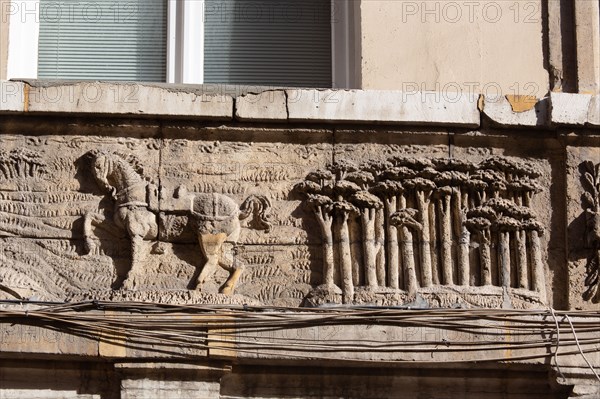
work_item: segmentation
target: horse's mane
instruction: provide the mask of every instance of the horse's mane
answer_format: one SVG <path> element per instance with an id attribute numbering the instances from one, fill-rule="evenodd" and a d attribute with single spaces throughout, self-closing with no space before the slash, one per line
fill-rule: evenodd
<path id="1" fill-rule="evenodd" d="M 103 155 L 109 158 L 116 158 L 124 163 L 133 169 L 133 171 L 137 174 L 143 179 L 153 184 L 153 179 L 147 175 L 144 169 L 143 163 L 134 155 L 116 151 L 101 149 L 95 149 L 88 152 L 87 155 L 91 160 L 99 156 Z"/>

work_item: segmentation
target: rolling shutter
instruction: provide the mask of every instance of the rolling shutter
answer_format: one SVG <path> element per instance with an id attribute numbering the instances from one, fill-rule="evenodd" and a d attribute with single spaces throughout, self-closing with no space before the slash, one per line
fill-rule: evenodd
<path id="1" fill-rule="evenodd" d="M 331 0 L 280 1 L 276 0 L 205 0 L 205 23 L 204 82 L 277 86 L 314 87 L 332 87 L 331 47 Z"/>
<path id="2" fill-rule="evenodd" d="M 167 0 L 126 0 L 60 1 L 40 0 L 40 29 L 38 63 L 38 78 L 93 80 L 115 80 L 164 82 L 166 78 L 166 62 Z"/>

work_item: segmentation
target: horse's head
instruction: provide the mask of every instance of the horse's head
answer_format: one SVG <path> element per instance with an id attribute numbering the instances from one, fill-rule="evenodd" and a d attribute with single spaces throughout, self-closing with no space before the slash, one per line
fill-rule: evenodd
<path id="1" fill-rule="evenodd" d="M 117 189 L 114 173 L 115 172 L 115 168 L 113 160 L 114 155 L 108 152 L 101 150 L 94 150 L 87 153 L 90 160 L 90 169 L 98 185 L 104 190 L 112 192 Z"/>

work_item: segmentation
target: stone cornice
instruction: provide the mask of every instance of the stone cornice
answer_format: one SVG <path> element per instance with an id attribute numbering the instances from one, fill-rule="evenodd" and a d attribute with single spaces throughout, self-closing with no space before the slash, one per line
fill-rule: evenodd
<path id="1" fill-rule="evenodd" d="M 71 114 L 89 116 L 144 117 L 226 121 L 288 123 L 328 123 L 454 127 L 479 128 L 483 117 L 496 128 L 521 128 L 600 127 L 600 99 L 598 95 L 561 93 L 553 93 L 542 99 L 510 95 L 489 96 L 453 93 L 314 89 L 287 89 L 206 84 L 189 86 L 145 83 L 35 81 L 2 81 L 0 91 L 0 113 L 55 114 Z"/>

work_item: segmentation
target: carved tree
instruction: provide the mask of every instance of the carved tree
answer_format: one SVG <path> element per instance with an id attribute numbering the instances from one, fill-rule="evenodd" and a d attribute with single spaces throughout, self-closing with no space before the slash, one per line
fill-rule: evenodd
<path id="1" fill-rule="evenodd" d="M 416 209 L 404 208 L 392 214 L 390 221 L 391 224 L 400 228 L 401 234 L 401 242 L 402 264 L 404 268 L 406 285 L 406 289 L 410 295 L 415 295 L 418 287 L 414 256 L 413 239 L 412 230 L 421 231 L 423 226 L 417 222 L 415 218 L 418 212 Z"/>
<path id="2" fill-rule="evenodd" d="M 333 204 L 334 211 L 337 218 L 337 229 L 339 240 L 338 245 L 339 249 L 338 254 L 339 263 L 341 266 L 341 274 L 343 297 L 343 303 L 350 303 L 354 297 L 354 288 L 352 264 L 352 260 L 350 234 L 348 223 L 350 216 L 358 213 L 358 209 L 353 205 L 346 201 L 335 201 Z"/>
<path id="3" fill-rule="evenodd" d="M 420 218 L 419 221 L 422 227 L 419 231 L 419 246 L 421 261 L 422 285 L 427 288 L 433 284 L 431 236 L 430 211 L 430 207 L 433 191 L 436 187 L 433 181 L 425 177 L 423 171 L 434 171 L 432 162 L 428 159 L 408 158 L 393 158 L 396 165 L 409 167 L 416 172 L 416 176 L 403 181 L 403 184 L 414 193 L 417 212 Z"/>
<path id="4" fill-rule="evenodd" d="M 324 236 L 324 280 L 327 284 L 337 278 L 331 270 L 339 266 L 345 303 L 353 300 L 355 285 L 362 284 L 359 272 L 364 272 L 366 288 L 386 286 L 392 289 L 405 289 L 412 295 L 420 288 L 438 284 L 467 286 L 472 282 L 470 253 L 472 235 L 479 245 L 480 286 L 496 284 L 492 269 L 492 249 L 497 243 L 498 285 L 507 288 L 517 287 L 538 291 L 543 299 L 545 284 L 540 242 L 541 226 L 529 208 L 534 194 L 542 190 L 536 180 L 541 174 L 535 167 L 503 157 L 492 157 L 478 164 L 458 160 L 438 159 L 433 161 L 403 157 L 392 157 L 385 161 L 371 161 L 359 166 L 347 161 L 340 161 L 328 166 L 328 171 L 309 175 L 303 189 L 315 211 Z M 361 239 L 360 246 L 352 244 L 350 231 L 354 232 L 355 214 L 359 216 Z"/>
<path id="5" fill-rule="evenodd" d="M 451 201 L 454 190 L 451 186 L 445 184 L 446 180 L 439 177 L 436 181 L 437 188 L 434 193 L 434 197 L 436 201 L 440 222 L 440 234 L 441 250 L 440 263 L 442 275 L 442 282 L 446 285 L 450 285 L 454 283 L 453 276 L 452 245 Z"/>
<path id="6" fill-rule="evenodd" d="M 5 179 L 26 178 L 38 178 L 45 174 L 47 166 L 42 157 L 38 152 L 23 148 L 19 148 L 9 151 L 11 152 L 0 151 L 0 171 Z"/>
<path id="7" fill-rule="evenodd" d="M 334 279 L 335 262 L 333 232 L 333 200 L 331 197 L 333 194 L 334 175 L 328 170 L 319 170 L 309 174 L 304 182 L 299 183 L 295 187 L 296 191 L 306 195 L 308 204 L 316 215 L 321 231 L 323 243 L 323 268 L 322 273 L 324 286 L 333 292 L 339 291 L 335 284 Z"/>
<path id="8" fill-rule="evenodd" d="M 379 286 L 384 287 L 386 286 L 386 251 L 385 247 L 386 235 L 386 213 L 384 207 L 382 206 L 377 209 L 375 217 L 375 233 L 378 250 L 376 256 L 376 267 L 377 281 Z M 372 161 L 364 165 L 364 170 L 371 173 L 374 177 L 374 182 L 369 186 L 369 190 L 372 194 L 376 186 L 376 182 L 380 181 L 382 173 L 393 166 L 391 162 L 387 161 Z"/>
<path id="9" fill-rule="evenodd" d="M 373 188 L 373 191 L 382 198 L 385 206 L 387 223 L 387 238 L 388 246 L 387 250 L 388 256 L 388 283 L 391 288 L 399 288 L 403 285 L 401 280 L 403 276 L 400 273 L 400 265 L 398 235 L 397 227 L 391 223 L 391 218 L 394 213 L 405 207 L 406 202 L 405 193 L 405 187 L 399 182 L 404 179 L 414 177 L 415 172 L 408 168 L 395 166 L 384 172 L 381 177 L 382 181 Z"/>
<path id="10" fill-rule="evenodd" d="M 419 243 L 420 247 L 422 275 L 422 285 L 427 288 L 433 284 L 432 272 L 431 241 L 429 217 L 429 210 L 433 191 L 436 186 L 432 181 L 421 177 L 409 179 L 403 183 L 415 192 L 417 210 L 422 228 L 418 230 L 420 235 Z"/>
<path id="11" fill-rule="evenodd" d="M 340 266 L 341 274 L 343 297 L 343 302 L 346 303 L 353 301 L 354 295 L 354 279 L 349 223 L 350 217 L 359 213 L 358 209 L 347 200 L 362 189 L 356 184 L 346 179 L 348 174 L 359 171 L 358 166 L 351 162 L 341 160 L 334 163 L 328 166 L 329 170 L 337 177 L 333 189 L 333 196 L 335 200 L 333 203 L 334 212 L 337 219 L 337 236 L 339 241 L 338 246 L 338 257 Z"/>
<path id="12" fill-rule="evenodd" d="M 542 251 L 539 237 L 543 234 L 544 230 L 543 226 L 538 222 L 534 220 L 529 220 L 523 223 L 523 227 L 527 232 L 531 250 L 532 268 L 532 289 L 540 293 L 540 298 L 544 302 L 546 299 L 546 293 L 544 272 L 544 268 L 542 258 Z"/>
<path id="13" fill-rule="evenodd" d="M 479 246 L 481 281 L 481 285 L 492 285 L 492 273 L 491 269 L 492 265 L 490 248 L 491 242 L 491 226 L 496 217 L 494 210 L 485 206 L 480 206 L 467 212 L 467 219 L 466 223 L 467 227 L 477 235 L 479 240 Z"/>
<path id="14" fill-rule="evenodd" d="M 308 203 L 313 208 L 319 224 L 321 228 L 321 232 L 323 241 L 323 281 L 324 285 L 335 291 L 334 274 L 335 263 L 334 262 L 333 235 L 333 201 L 327 196 L 313 194 L 308 196 Z"/>
<path id="15" fill-rule="evenodd" d="M 376 241 L 376 233 L 375 224 L 377 211 L 382 208 L 383 205 L 380 199 L 374 195 L 366 191 L 359 191 L 351 197 L 351 202 L 358 207 L 360 214 L 363 239 L 363 249 L 365 274 L 366 282 L 368 287 L 378 287 L 377 266 L 377 254 L 381 248 L 381 244 Z"/>

